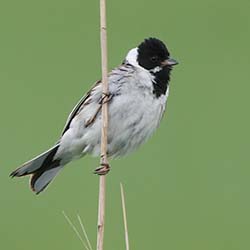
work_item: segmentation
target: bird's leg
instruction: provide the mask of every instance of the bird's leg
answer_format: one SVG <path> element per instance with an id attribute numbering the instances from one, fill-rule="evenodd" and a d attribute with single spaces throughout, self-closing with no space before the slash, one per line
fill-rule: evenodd
<path id="1" fill-rule="evenodd" d="M 102 175 L 106 175 L 110 170 L 110 165 L 107 163 L 103 163 L 103 159 L 104 157 L 105 156 L 101 155 L 101 160 L 102 158 L 101 162 L 100 167 L 95 169 L 94 174 Z M 110 101 L 111 100 L 113 96 L 112 94 L 103 92 L 103 97 L 101 99 L 100 104 L 103 104 Z"/>
<path id="2" fill-rule="evenodd" d="M 108 94 L 103 92 L 103 96 L 100 101 L 99 103 L 100 105 L 97 110 L 93 117 L 92 117 L 85 122 L 85 127 L 88 127 L 90 125 L 96 120 L 97 116 L 101 110 L 102 106 L 102 104 L 103 104 L 110 101 L 112 99 L 113 95 L 109 93 Z M 105 98 L 106 98 L 108 99 L 104 101 Z"/>
<path id="3" fill-rule="evenodd" d="M 102 175 L 106 175 L 110 170 L 110 165 L 106 163 L 101 163 L 100 165 L 101 167 L 95 169 L 94 174 Z"/>

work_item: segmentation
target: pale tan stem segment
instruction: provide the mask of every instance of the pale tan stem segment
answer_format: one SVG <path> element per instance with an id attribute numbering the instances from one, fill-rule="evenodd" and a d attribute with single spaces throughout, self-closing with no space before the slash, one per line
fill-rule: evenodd
<path id="1" fill-rule="evenodd" d="M 108 86 L 108 75 L 107 52 L 107 44 L 106 21 L 106 0 L 100 0 L 100 21 L 101 49 L 102 71 L 102 90 L 103 94 L 102 117 L 102 124 L 101 147 L 101 164 L 105 164 L 108 165 L 107 152 L 107 142 L 108 120 L 108 95 L 109 91 Z M 105 175 L 98 177 L 100 178 L 99 183 L 99 200 L 98 217 L 97 240 L 97 250 L 103 250 L 104 236 L 104 232 L 105 210 L 105 194 L 106 184 L 105 186 L 106 179 Z"/>
<path id="2" fill-rule="evenodd" d="M 105 210 L 105 184 L 106 180 L 105 176 L 100 176 L 99 191 L 99 203 L 98 216 L 98 220 L 97 237 L 97 250 L 103 250 L 104 236 L 104 228 Z"/>

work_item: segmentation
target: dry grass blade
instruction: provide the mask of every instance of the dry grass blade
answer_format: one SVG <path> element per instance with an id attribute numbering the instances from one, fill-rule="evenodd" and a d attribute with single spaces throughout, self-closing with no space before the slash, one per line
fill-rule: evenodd
<path id="1" fill-rule="evenodd" d="M 125 198 L 124 191 L 122 183 L 120 183 L 121 195 L 122 204 L 123 216 L 124 224 L 125 236 L 126 250 L 129 250 L 129 240 L 128 233 L 127 218 L 126 213 Z"/>
<path id="2" fill-rule="evenodd" d="M 80 234 L 72 222 L 63 210 L 62 212 L 65 218 L 73 230 L 74 231 L 81 242 L 86 250 L 90 250 L 82 238 Z"/>
<path id="3" fill-rule="evenodd" d="M 80 216 L 79 215 L 78 213 L 77 216 L 77 217 L 80 224 L 81 228 L 86 240 L 90 250 L 93 250 L 92 246 L 89 240 L 88 236 L 84 227 L 84 225 L 82 221 Z"/>

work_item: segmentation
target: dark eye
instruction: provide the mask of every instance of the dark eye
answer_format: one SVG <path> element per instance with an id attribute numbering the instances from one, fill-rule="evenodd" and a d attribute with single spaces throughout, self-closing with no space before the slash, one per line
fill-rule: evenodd
<path id="1" fill-rule="evenodd" d="M 159 61 L 159 58 L 157 56 L 153 56 L 150 58 L 153 63 L 155 63 Z"/>

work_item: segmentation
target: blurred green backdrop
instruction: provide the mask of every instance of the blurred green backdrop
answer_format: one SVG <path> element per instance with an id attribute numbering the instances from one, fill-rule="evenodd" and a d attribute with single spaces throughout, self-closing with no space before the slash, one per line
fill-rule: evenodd
<path id="1" fill-rule="evenodd" d="M 130 48 L 134 47 L 146 37 L 153 36 L 160 38 L 168 44 L 172 54 L 181 64 L 173 70 L 167 113 L 159 129 L 147 144 L 131 156 L 112 162 L 113 169 L 107 178 L 107 215 L 105 241 L 105 249 L 114 250 L 125 249 L 124 244 L 119 182 L 124 182 L 126 196 L 131 249 L 212 250 L 229 250 L 250 249 L 249 229 L 250 223 L 249 113 L 249 86 L 250 2 L 246 0 L 232 1 L 206 0 L 175 1 L 157 0 L 153 1 L 133 0 L 122 1 L 108 0 L 109 68 L 119 65 Z M 17 166 L 51 146 L 58 138 L 68 114 L 79 99 L 100 76 L 99 21 L 99 2 L 78 0 L 11 1 L 1 0 L 0 5 L 0 91 L 1 137 L 0 200 L 0 248 L 13 250 L 82 249 L 81 244 L 63 217 L 62 210 L 75 219 L 76 213 L 81 215 L 93 244 L 95 247 L 97 211 L 98 178 L 91 173 L 100 160 L 90 157 L 71 163 L 45 192 L 36 197 L 28 188 L 28 178 L 11 180 L 7 175 Z"/>

